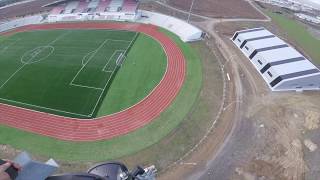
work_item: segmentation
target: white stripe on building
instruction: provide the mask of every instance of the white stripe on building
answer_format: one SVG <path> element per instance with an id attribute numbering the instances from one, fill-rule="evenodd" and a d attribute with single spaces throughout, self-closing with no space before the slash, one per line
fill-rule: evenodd
<path id="1" fill-rule="evenodd" d="M 236 32 L 232 38 L 234 43 L 242 52 L 254 66 L 268 85 L 272 91 L 284 91 L 293 90 L 297 91 L 310 90 L 320 90 L 320 70 L 312 63 L 300 53 L 285 42 L 264 28 L 256 28 Z"/>

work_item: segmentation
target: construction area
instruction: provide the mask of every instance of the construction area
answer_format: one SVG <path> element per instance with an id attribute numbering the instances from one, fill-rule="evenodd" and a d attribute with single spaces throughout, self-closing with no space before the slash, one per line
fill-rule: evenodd
<path id="1" fill-rule="evenodd" d="M 320 133 L 319 129 L 320 117 L 320 93 L 313 92 L 296 93 L 292 92 L 280 93 L 272 93 L 246 57 L 234 45 L 230 39 L 236 31 L 263 26 L 278 36 L 284 39 L 301 53 L 311 59 L 306 50 L 295 41 L 269 17 L 262 15 L 268 10 L 251 1 L 249 6 L 232 6 L 241 8 L 241 12 L 249 12 L 250 16 L 246 15 L 230 15 L 230 11 L 223 9 L 223 13 L 213 14 L 204 14 L 204 12 L 218 12 L 215 6 L 206 6 L 207 11 L 198 11 L 200 4 L 195 4 L 191 17 L 193 24 L 205 30 L 208 34 L 206 41 L 208 46 L 220 60 L 225 74 L 228 91 L 226 95 L 227 99 L 224 106 L 224 112 L 202 144 L 186 157 L 177 163 L 174 172 L 165 173 L 160 179 L 241 179 L 245 180 L 262 179 L 277 179 L 281 180 L 292 179 L 298 180 L 305 179 L 313 180 L 320 176 L 318 163 L 320 159 L 320 152 L 318 148 Z M 175 14 L 181 17 L 187 17 L 190 6 L 184 5 L 187 1 L 169 1 L 167 5 L 172 5 L 170 14 Z M 228 8 L 228 3 L 247 2 L 241 1 L 234 2 L 230 1 L 219 2 L 220 7 L 224 5 Z M 161 8 L 156 9 L 153 5 L 154 10 L 165 11 Z M 200 20 L 202 15 L 209 17 Z M 313 32 L 320 32 L 313 27 Z M 180 9 L 186 10 L 184 14 Z"/>

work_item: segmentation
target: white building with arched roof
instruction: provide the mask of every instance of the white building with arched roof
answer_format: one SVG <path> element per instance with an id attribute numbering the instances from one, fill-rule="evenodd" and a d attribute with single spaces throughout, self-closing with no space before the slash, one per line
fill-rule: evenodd
<path id="1" fill-rule="evenodd" d="M 262 27 L 235 32 L 235 33 L 232 39 L 234 43 L 255 67 L 272 91 L 286 91 L 293 90 L 297 91 L 310 90 L 320 90 L 320 71 L 318 67 L 311 62 L 295 49 L 269 31 Z"/>

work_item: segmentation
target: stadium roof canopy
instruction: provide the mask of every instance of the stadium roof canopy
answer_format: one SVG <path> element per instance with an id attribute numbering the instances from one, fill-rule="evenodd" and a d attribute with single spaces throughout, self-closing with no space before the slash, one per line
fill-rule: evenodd
<path id="1" fill-rule="evenodd" d="M 69 1 L 71 0 L 59 0 L 43 5 L 43 7 L 47 7 L 50 6 L 55 5 Z"/>
<path id="2" fill-rule="evenodd" d="M 320 72 L 319 68 L 308 60 L 308 59 L 295 49 L 269 31 L 262 27 L 235 32 L 232 40 L 236 45 L 249 59 L 261 75 L 272 91 L 302 90 L 320 90 Z"/>

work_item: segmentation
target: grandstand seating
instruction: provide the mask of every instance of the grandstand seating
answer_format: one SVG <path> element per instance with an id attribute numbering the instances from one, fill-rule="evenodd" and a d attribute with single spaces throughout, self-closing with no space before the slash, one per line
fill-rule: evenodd
<path id="1" fill-rule="evenodd" d="M 63 14 L 64 13 L 66 4 L 62 4 L 58 6 L 57 6 L 52 9 L 50 13 L 53 14 Z"/>
<path id="2" fill-rule="evenodd" d="M 85 0 L 81 0 L 79 1 L 71 1 L 66 4 L 62 4 L 57 6 L 53 8 L 50 14 L 53 15 L 63 14 L 84 13 L 91 13 L 98 12 L 96 13 L 111 12 L 135 12 L 138 6 L 138 1 L 136 0 L 90 0 L 92 1 Z"/>
<path id="3" fill-rule="evenodd" d="M 8 30 L 19 27 L 32 24 L 39 24 L 43 19 L 44 18 L 40 15 L 36 15 L 34 16 L 29 16 L 22 18 L 20 18 L 13 20 L 0 24 L 0 32 L 8 31 Z"/>
<path id="4" fill-rule="evenodd" d="M 98 0 L 93 0 L 91 1 L 90 1 L 88 5 L 86 10 L 84 11 L 90 13 L 91 13 L 95 12 L 98 6 L 100 1 Z"/>
<path id="5" fill-rule="evenodd" d="M 125 0 L 122 8 L 122 11 L 127 12 L 132 12 L 136 11 L 138 4 L 136 0 Z"/>
<path id="6" fill-rule="evenodd" d="M 124 3 L 124 0 L 111 0 L 111 2 L 110 2 L 108 11 L 113 12 L 117 12 L 121 11 L 123 3 Z"/>
<path id="7" fill-rule="evenodd" d="M 77 8 L 75 12 L 76 13 L 82 13 L 86 11 L 84 10 L 86 10 L 88 6 L 88 2 L 85 1 L 87 0 L 80 0 Z"/>
<path id="8" fill-rule="evenodd" d="M 22 17 L 28 15 L 33 15 L 42 12 L 50 11 L 53 8 L 51 7 L 45 7 L 43 6 L 47 4 L 53 2 L 57 0 L 36 0 L 32 1 L 29 1 L 23 2 L 13 6 L 5 7 L 0 8 L 0 21 L 11 19 L 13 19 L 17 17 Z"/>
<path id="9" fill-rule="evenodd" d="M 65 8 L 65 14 L 75 13 L 76 10 L 79 4 L 79 1 L 72 1 L 68 3 Z"/>
<path id="10" fill-rule="evenodd" d="M 107 8 L 109 5 L 111 1 L 109 0 L 100 0 L 100 2 L 96 10 L 98 12 L 104 12 L 108 9 Z"/>

